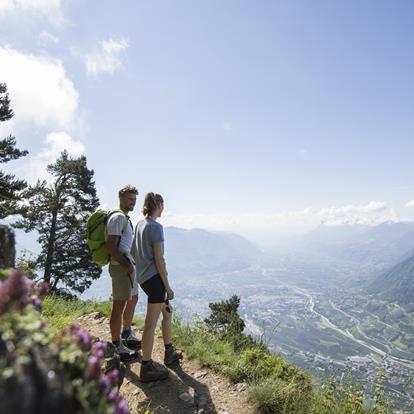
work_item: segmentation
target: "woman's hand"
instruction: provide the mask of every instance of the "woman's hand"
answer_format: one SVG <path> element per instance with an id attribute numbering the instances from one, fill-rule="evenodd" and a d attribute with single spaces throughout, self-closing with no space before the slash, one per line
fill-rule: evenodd
<path id="1" fill-rule="evenodd" d="M 174 299 L 174 293 L 172 289 L 171 288 L 167 288 L 166 290 L 167 294 L 167 300 L 170 300 Z"/>

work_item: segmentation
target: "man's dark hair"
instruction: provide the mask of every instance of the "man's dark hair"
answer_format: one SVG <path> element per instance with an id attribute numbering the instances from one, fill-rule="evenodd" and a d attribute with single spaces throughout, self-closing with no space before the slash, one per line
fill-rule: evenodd
<path id="1" fill-rule="evenodd" d="M 119 197 L 121 197 L 127 194 L 133 194 L 138 195 L 139 193 L 136 187 L 129 185 L 127 185 L 118 192 Z"/>

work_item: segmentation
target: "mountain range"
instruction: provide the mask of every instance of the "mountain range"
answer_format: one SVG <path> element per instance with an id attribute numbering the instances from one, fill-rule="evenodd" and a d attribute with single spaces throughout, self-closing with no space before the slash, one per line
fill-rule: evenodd
<path id="1" fill-rule="evenodd" d="M 408 255 L 414 254 L 414 224 L 409 222 L 386 222 L 376 226 L 358 225 L 330 226 L 322 225 L 307 234 L 289 240 L 289 248 L 299 254 L 313 257 L 315 261 L 322 257 L 328 257 L 335 262 L 352 264 L 358 268 L 372 268 L 373 273 L 389 268 L 398 263 Z"/>
<path id="2" fill-rule="evenodd" d="M 188 273 L 195 274 L 199 274 L 234 271 L 250 266 L 261 254 L 260 250 L 252 243 L 246 239 L 233 233 L 223 232 L 212 232 L 201 229 L 193 229 L 189 230 L 175 227 L 167 227 L 164 229 L 165 235 L 165 255 L 168 268 L 179 274 Z"/>

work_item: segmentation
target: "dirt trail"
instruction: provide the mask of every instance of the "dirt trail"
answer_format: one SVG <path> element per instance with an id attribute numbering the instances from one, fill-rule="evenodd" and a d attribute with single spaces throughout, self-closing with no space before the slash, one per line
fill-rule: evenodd
<path id="1" fill-rule="evenodd" d="M 129 365 L 121 391 L 127 401 L 132 414 L 143 414 L 147 408 L 156 413 L 187 414 L 252 414 L 254 410 L 248 401 L 246 384 L 233 384 L 225 378 L 202 366 L 196 361 L 188 359 L 185 354 L 181 364 L 171 368 L 169 378 L 163 381 L 145 384 L 139 380 L 140 363 L 138 362 Z M 92 335 L 103 340 L 109 340 L 109 324 L 108 319 L 95 313 L 78 317 L 76 323 Z M 164 349 L 161 335 L 156 334 L 153 356 L 154 361 L 162 362 Z M 136 333 L 139 339 L 142 335 L 142 331 L 137 330 Z"/>

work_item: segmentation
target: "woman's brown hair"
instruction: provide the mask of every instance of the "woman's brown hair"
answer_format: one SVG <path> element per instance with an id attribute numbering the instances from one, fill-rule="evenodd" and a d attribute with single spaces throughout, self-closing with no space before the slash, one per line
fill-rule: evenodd
<path id="1" fill-rule="evenodd" d="M 142 213 L 146 216 L 151 216 L 157 207 L 164 202 L 163 198 L 160 194 L 152 193 L 154 192 L 150 192 L 145 195 L 144 202 L 142 210 Z"/>

